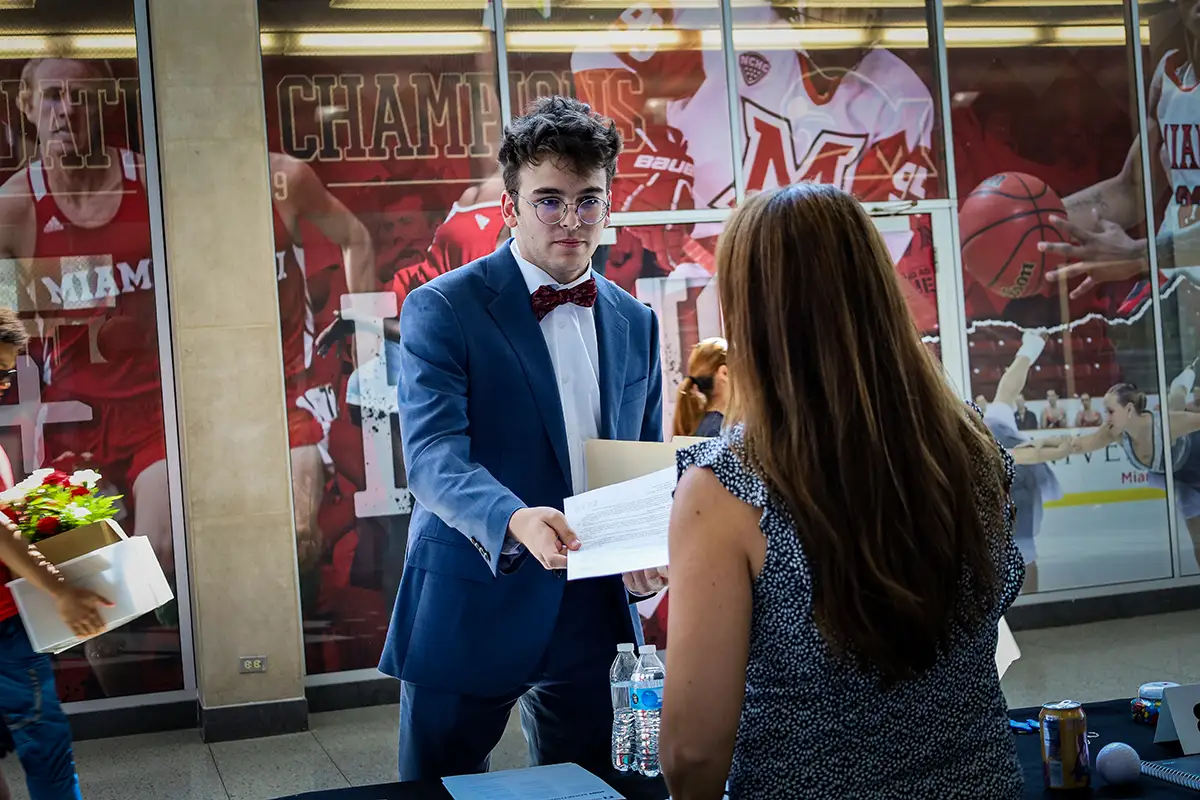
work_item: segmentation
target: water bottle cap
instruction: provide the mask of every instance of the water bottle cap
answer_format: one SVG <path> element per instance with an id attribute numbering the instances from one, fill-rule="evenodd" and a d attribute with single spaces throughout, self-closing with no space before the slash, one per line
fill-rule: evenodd
<path id="1" fill-rule="evenodd" d="M 655 654 L 657 650 L 655 645 L 642 645 L 638 651 L 640 655 Z"/>
<path id="2" fill-rule="evenodd" d="M 633 653 L 635 648 L 634 643 L 623 643 L 617 645 L 617 651 L 620 652 Z"/>

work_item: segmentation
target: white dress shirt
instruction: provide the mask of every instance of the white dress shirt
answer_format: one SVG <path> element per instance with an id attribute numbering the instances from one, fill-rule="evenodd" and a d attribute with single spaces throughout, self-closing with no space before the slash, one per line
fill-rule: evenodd
<path id="1" fill-rule="evenodd" d="M 598 344 L 594 308 L 586 308 L 573 304 L 564 304 L 551 311 L 539 324 L 548 348 L 562 405 L 569 455 L 573 493 L 579 494 L 587 489 L 584 442 L 599 437 L 601 417 Z M 590 268 L 580 278 L 568 285 L 560 285 L 548 274 L 522 257 L 515 239 L 510 247 L 531 295 L 544 285 L 558 290 L 573 288 L 594 277 Z"/>
<path id="2" fill-rule="evenodd" d="M 599 438 L 601 411 L 598 344 L 594 308 L 586 308 L 573 304 L 565 304 L 552 310 L 539 324 L 548 348 L 563 411 L 571 474 L 572 491 L 577 494 L 587 489 L 584 443 L 589 439 Z M 558 290 L 573 288 L 594 277 L 590 268 L 580 278 L 568 285 L 559 284 L 547 273 L 524 258 L 515 240 L 511 243 L 511 250 L 531 295 L 544 285 Z M 503 549 L 503 554 L 510 555 L 521 549 L 519 543 L 507 536 Z"/>

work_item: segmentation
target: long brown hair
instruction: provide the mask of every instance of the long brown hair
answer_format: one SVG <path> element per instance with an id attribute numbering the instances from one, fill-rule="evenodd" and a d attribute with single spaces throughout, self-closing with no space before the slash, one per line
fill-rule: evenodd
<path id="1" fill-rule="evenodd" d="M 673 433 L 677 436 L 692 436 L 712 403 L 717 371 L 726 364 L 727 344 L 723 338 L 710 338 L 700 342 L 693 348 L 688 361 L 688 374 L 681 383 L 677 394 L 673 427 Z"/>
<path id="2" fill-rule="evenodd" d="M 863 208 L 847 193 L 828 185 L 802 184 L 754 196 L 731 217 L 718 249 L 718 280 L 729 351 L 733 412 L 744 424 L 743 457 L 791 513 L 813 579 L 813 617 L 833 652 L 864 670 L 878 670 L 886 683 L 922 675 L 949 644 L 956 625 L 978 625 L 997 601 L 1001 583 L 994 554 L 999 532 L 987 530 L 979 509 L 989 503 L 999 514 L 1006 504 L 1004 469 L 997 447 L 976 415 L 954 394 L 912 323 L 888 249 Z"/>

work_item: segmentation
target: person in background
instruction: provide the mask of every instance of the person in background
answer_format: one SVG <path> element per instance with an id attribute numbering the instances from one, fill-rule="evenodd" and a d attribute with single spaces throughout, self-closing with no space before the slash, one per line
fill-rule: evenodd
<path id="1" fill-rule="evenodd" d="M 1085 393 L 1080 396 L 1081 409 L 1076 415 L 1074 427 L 1078 428 L 1091 427 L 1099 427 L 1102 423 L 1102 414 L 1097 410 L 1092 407 L 1092 399 L 1089 394 Z"/>
<path id="2" fill-rule="evenodd" d="M 1160 489 L 1167 487 L 1166 449 L 1170 447 L 1175 500 L 1178 513 L 1185 519 L 1197 561 L 1200 565 L 1200 414 L 1182 410 L 1187 393 L 1191 391 L 1196 376 L 1193 368 L 1189 367 L 1171 383 L 1166 412 L 1170 442 L 1163 442 L 1162 407 L 1149 408 L 1147 394 L 1131 383 L 1118 383 L 1109 389 L 1103 399 L 1107 419 L 1104 425 L 1087 433 L 1071 436 L 1054 437 L 1051 441 L 1056 447 L 1065 443 L 1067 455 L 1103 451 L 1111 444 L 1120 444 L 1130 465 L 1145 472 L 1148 485 Z M 1052 449 L 1023 459 L 1028 463 L 1037 460 L 1055 460 L 1060 456 Z"/>
<path id="3" fill-rule="evenodd" d="M 1036 541 L 1043 519 L 1045 503 L 1061 499 L 1063 491 L 1057 477 L 1045 462 L 1053 456 L 1064 457 L 1070 453 L 1066 447 L 1052 438 L 1033 438 L 1015 427 L 1014 399 L 1025 385 L 1032 367 L 1044 350 L 1047 336 L 1033 332 L 1024 332 L 1019 350 L 999 381 L 991 403 L 984 412 L 983 421 L 998 443 L 1007 449 L 1015 462 L 1014 476 L 1010 491 L 1015 519 L 1013 529 L 1014 540 L 1023 557 L 1025 566 L 1024 593 L 1038 592 L 1038 574 Z"/>
<path id="4" fill-rule="evenodd" d="M 800 184 L 754 196 L 734 212 L 722 237 L 716 261 L 737 424 L 715 439 L 682 450 L 669 536 L 672 605 L 660 756 L 672 799 L 720 799 L 727 777 L 732 798 L 1019 798 L 1024 787 L 995 663 L 998 621 L 1019 593 L 1025 570 L 1010 527 L 1012 461 L 989 434 L 978 412 L 957 398 L 915 329 L 884 241 L 861 204 L 831 185 Z M 954 702 L 928 714 L 930 699 L 954 686 Z"/>
<path id="5" fill-rule="evenodd" d="M 693 349 L 689 358 L 687 375 L 679 387 L 674 419 L 673 436 L 713 437 L 720 433 L 728 402 L 728 369 L 726 365 L 727 345 L 725 339 L 714 337 L 700 342 Z"/>
<path id="6" fill-rule="evenodd" d="M 1058 394 L 1053 390 L 1048 390 L 1046 394 L 1047 405 L 1042 414 L 1041 428 L 1046 429 L 1059 429 L 1067 427 L 1067 419 L 1066 410 L 1058 405 Z"/>
<path id="7" fill-rule="evenodd" d="M 93 636 L 106 627 L 97 609 L 110 603 L 95 593 L 68 585 L 54 566 L 29 544 L 5 514 L 0 513 L 0 628 L 0 712 L 25 773 L 28 791 L 32 800 L 68 800 L 81 798 L 72 752 L 72 738 L 67 718 L 60 705 L 50 656 L 33 651 L 10 590 L 4 584 L 19 576 L 54 597 L 60 617 L 77 636 Z M 10 388 L 16 377 L 16 361 L 29 342 L 23 326 L 11 309 L 0 308 L 0 397 Z M 11 464 L 0 448 L 0 490 L 7 491 L 14 486 Z M 0 797 L 8 797 L 8 786 L 4 783 Z M 0 511 L 6 505 L 0 492 Z"/>
<path id="8" fill-rule="evenodd" d="M 1037 417 L 1026 405 L 1026 400 L 1023 394 L 1018 394 L 1015 399 L 1015 405 L 1014 416 L 1016 424 L 1018 430 L 1024 431 L 1029 430 L 1037 430 L 1039 426 Z"/>

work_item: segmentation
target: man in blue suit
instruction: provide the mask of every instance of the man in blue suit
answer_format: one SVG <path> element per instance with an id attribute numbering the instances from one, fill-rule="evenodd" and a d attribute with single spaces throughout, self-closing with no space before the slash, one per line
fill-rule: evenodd
<path id="1" fill-rule="evenodd" d="M 486 771 L 490 752 L 502 737 L 512 706 L 518 703 L 533 765 L 574 762 L 603 776 L 610 769 L 611 703 L 607 674 L 619 643 L 641 640 L 640 622 L 632 602 L 664 588 L 666 571 L 651 570 L 618 577 L 566 582 L 566 554 L 581 547 L 561 511 L 564 498 L 586 489 L 583 443 L 589 438 L 661 441 L 661 381 L 657 321 L 649 309 L 590 269 L 590 262 L 608 218 L 610 191 L 622 142 L 615 126 L 578 101 L 557 97 L 540 100 L 505 130 L 499 156 L 505 187 L 501 211 L 514 237 L 489 256 L 451 271 L 410 293 L 401 314 L 400 420 L 409 488 L 415 497 L 407 558 L 379 670 L 401 680 L 399 770 L 402 781 Z"/>

